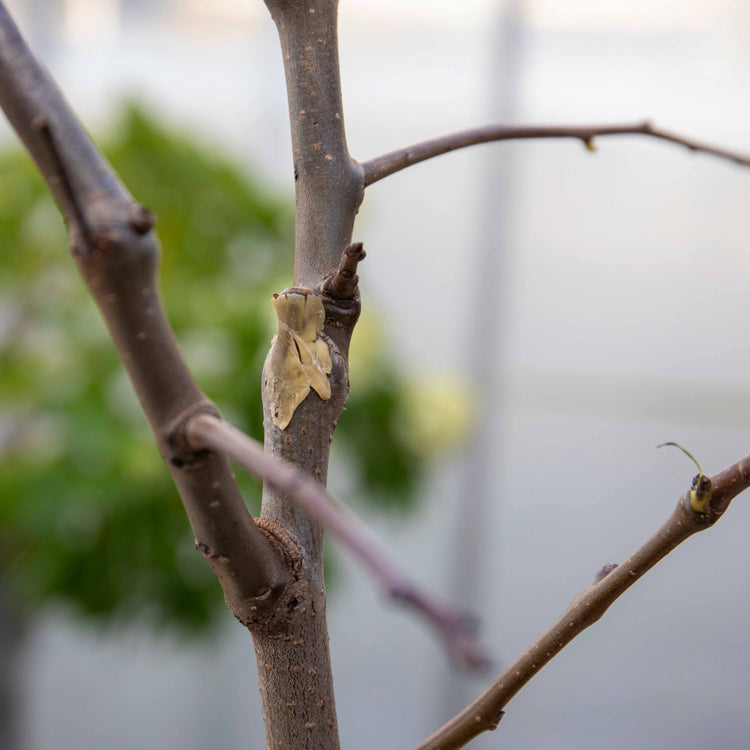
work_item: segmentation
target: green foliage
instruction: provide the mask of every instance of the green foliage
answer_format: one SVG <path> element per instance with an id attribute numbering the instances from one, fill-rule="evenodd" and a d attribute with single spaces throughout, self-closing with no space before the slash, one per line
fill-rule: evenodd
<path id="1" fill-rule="evenodd" d="M 3 576 L 32 607 L 57 598 L 102 621 L 146 616 L 153 622 L 195 629 L 210 623 L 222 609 L 220 587 L 193 548 L 193 540 L 178 498 L 103 325 L 68 252 L 62 223 L 43 184 L 24 155 L 14 152 L 0 158 L 0 241 L 6 261 L 0 269 L 0 550 Z M 163 250 L 162 277 L 164 301 L 186 358 L 203 390 L 214 400 L 228 419 L 257 438 L 263 437 L 259 377 L 274 329 L 271 293 L 289 285 L 292 265 L 293 211 L 288 201 L 270 195 L 230 162 L 161 127 L 137 108 L 129 108 L 105 151 L 131 192 L 156 213 Z M 402 379 L 380 352 L 372 361 L 378 375 L 359 384 L 337 434 L 355 484 L 353 495 L 407 508 L 423 461 L 402 428 L 405 392 Z M 260 488 L 237 472 L 248 503 L 257 512 Z"/>

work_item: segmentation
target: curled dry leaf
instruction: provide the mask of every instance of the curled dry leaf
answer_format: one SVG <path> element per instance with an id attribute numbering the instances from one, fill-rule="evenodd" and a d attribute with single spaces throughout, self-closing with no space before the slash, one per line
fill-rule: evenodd
<path id="1" fill-rule="evenodd" d="M 296 409 L 312 389 L 324 400 L 331 398 L 331 386 L 328 377 L 331 372 L 332 364 L 328 345 L 322 336 L 325 314 L 322 299 L 310 289 L 292 288 L 275 297 L 273 301 L 278 320 L 278 332 L 272 343 L 265 367 L 266 382 L 271 403 L 274 424 L 282 430 L 287 427 Z"/>

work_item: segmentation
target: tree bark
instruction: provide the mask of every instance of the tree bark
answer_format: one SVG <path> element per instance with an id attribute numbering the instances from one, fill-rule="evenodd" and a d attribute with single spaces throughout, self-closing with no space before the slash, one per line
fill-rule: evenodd
<path id="1" fill-rule="evenodd" d="M 323 527 L 308 515 L 289 495 L 266 482 L 263 489 L 262 519 L 285 537 L 287 548 L 295 551 L 297 556 L 294 561 L 295 581 L 287 590 L 281 605 L 286 608 L 283 627 L 251 627 L 255 645 L 266 735 L 266 743 L 269 748 L 336 750 L 339 746 L 329 649 L 323 564 Z M 325 307 L 329 322 L 323 332 L 330 337 L 332 355 L 331 398 L 324 401 L 313 390 L 297 408 L 288 426 L 282 430 L 273 423 L 272 410 L 264 377 L 264 411 L 265 449 L 267 453 L 292 463 L 322 483 L 326 483 L 330 444 L 335 426 L 348 394 L 347 342 L 359 309 L 342 310 L 330 299 Z"/>
<path id="2" fill-rule="evenodd" d="M 280 38 L 286 79 L 292 142 L 296 191 L 295 285 L 314 288 L 328 275 L 335 271 L 344 248 L 350 243 L 354 219 L 364 194 L 364 179 L 362 168 L 349 155 L 346 141 L 339 69 L 337 20 L 338 0 L 266 0 L 266 4 L 276 24 Z"/>
<path id="3" fill-rule="evenodd" d="M 325 400 L 312 390 L 296 409 L 288 425 L 282 429 L 275 424 L 269 388 L 268 360 L 263 383 L 265 450 L 273 456 L 289 461 L 325 485 L 331 439 L 348 394 L 348 344 L 359 313 L 359 296 L 355 289 L 345 300 L 331 295 L 324 285 L 335 274 L 344 251 L 350 243 L 355 216 L 363 196 L 364 179 L 361 167 L 349 156 L 346 142 L 339 71 L 336 0 L 265 0 L 280 36 L 286 79 L 293 151 L 296 198 L 296 225 L 294 286 L 323 299 L 326 319 L 322 335 L 331 353 L 330 398 Z M 261 517 L 290 537 L 299 554 L 295 583 L 285 595 L 286 619 L 283 629 L 253 628 L 268 748 L 338 750 L 339 743 L 329 651 L 323 564 L 323 529 L 287 496 L 266 482 L 263 493 Z"/>

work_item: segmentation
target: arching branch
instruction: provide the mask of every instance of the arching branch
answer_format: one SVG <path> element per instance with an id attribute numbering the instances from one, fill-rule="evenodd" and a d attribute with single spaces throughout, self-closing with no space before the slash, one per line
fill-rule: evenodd
<path id="1" fill-rule="evenodd" d="M 547 139 L 564 139 L 569 138 L 581 140 L 589 150 L 595 150 L 594 138 L 607 136 L 636 135 L 652 137 L 680 145 L 693 151 L 705 153 L 735 162 L 743 166 L 750 166 L 750 156 L 702 143 L 656 127 L 649 120 L 637 123 L 590 126 L 518 126 L 492 125 L 468 130 L 443 136 L 388 153 L 362 163 L 366 187 L 388 176 L 425 160 L 463 148 L 484 143 L 512 140 Z"/>

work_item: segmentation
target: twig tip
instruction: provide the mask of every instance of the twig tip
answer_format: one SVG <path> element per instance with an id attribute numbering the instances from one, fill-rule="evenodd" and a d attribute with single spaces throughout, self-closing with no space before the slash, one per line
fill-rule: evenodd
<path id="1" fill-rule="evenodd" d="M 323 293 L 336 299 L 344 301 L 356 299 L 359 278 L 356 272 L 358 265 L 366 256 L 362 242 L 356 242 L 348 245 L 343 251 L 338 270 L 326 279 L 322 287 Z"/>

